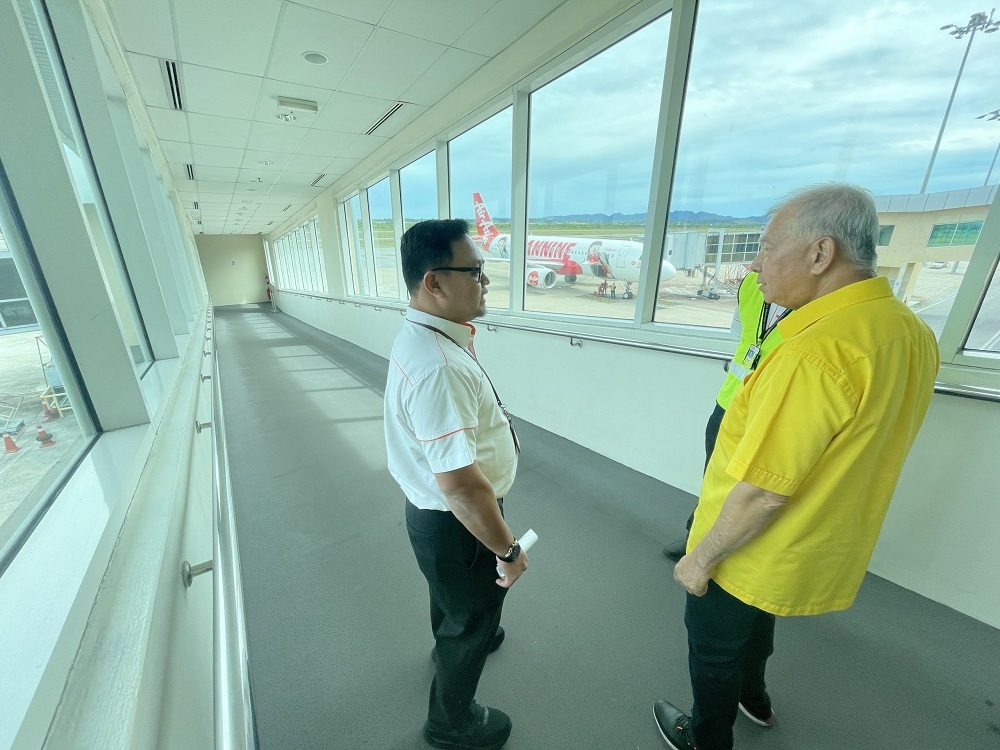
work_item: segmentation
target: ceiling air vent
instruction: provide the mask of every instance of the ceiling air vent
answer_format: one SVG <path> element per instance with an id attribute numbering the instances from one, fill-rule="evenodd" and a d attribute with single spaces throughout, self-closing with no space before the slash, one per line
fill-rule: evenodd
<path id="1" fill-rule="evenodd" d="M 398 100 L 365 131 L 365 135 L 371 135 L 389 119 L 393 115 L 407 103 Z"/>
<path id="2" fill-rule="evenodd" d="M 193 207 L 195 210 L 199 210 L 200 206 L 198 201 L 194 201 L 193 203 Z"/>
<path id="3" fill-rule="evenodd" d="M 171 107 L 175 110 L 184 110 L 181 88 L 180 71 L 177 61 L 169 60 L 163 60 L 163 66 L 164 80 L 168 98 L 171 103 Z"/>
<path id="4" fill-rule="evenodd" d="M 309 187 L 314 187 L 327 175 L 323 174 L 321 174 L 309 184 Z"/>
<path id="5" fill-rule="evenodd" d="M 282 210 L 282 212 L 289 210 L 291 208 L 291 204 L 286 205 Z"/>
<path id="6" fill-rule="evenodd" d="M 186 169 L 187 177 L 190 180 L 195 180 L 194 166 L 190 164 L 185 165 Z"/>

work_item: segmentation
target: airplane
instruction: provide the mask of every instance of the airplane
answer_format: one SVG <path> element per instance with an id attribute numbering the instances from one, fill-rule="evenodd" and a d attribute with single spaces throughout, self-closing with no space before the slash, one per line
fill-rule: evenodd
<path id="1" fill-rule="evenodd" d="M 548 289 L 554 287 L 560 274 L 571 285 L 586 270 L 595 277 L 620 281 L 625 287 L 622 299 L 631 299 L 634 295 L 631 286 L 639 281 L 642 263 L 643 244 L 635 241 L 578 237 L 535 236 L 528 235 L 525 286 Z M 480 194 L 473 193 L 477 232 L 475 239 L 481 247 L 485 259 L 510 262 L 510 235 L 499 233 Z M 676 270 L 668 260 L 662 260 L 660 282 L 668 280 L 676 276 Z"/>

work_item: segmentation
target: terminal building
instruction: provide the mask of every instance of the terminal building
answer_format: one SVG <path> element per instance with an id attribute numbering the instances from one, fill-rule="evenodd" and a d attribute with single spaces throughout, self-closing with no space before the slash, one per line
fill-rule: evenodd
<path id="1" fill-rule="evenodd" d="M 788 15 L 764 0 L 0 0 L 0 489 L 0 747 L 18 750 L 252 748 L 419 748 L 432 666 L 426 588 L 406 536 L 401 492 L 387 471 L 381 407 L 390 350 L 408 303 L 398 251 L 402 232 L 424 218 L 465 218 L 485 254 L 488 312 L 477 324 L 476 351 L 517 422 L 524 452 L 504 511 L 513 530 L 538 532 L 530 570 L 505 600 L 506 643 L 488 662 L 479 693 L 514 719 L 508 749 L 664 747 L 648 709 L 655 699 L 690 701 L 683 593 L 661 549 L 680 535 L 701 489 L 706 424 L 733 351 L 736 292 L 756 253 L 769 209 L 795 188 L 839 180 L 868 188 L 879 211 L 878 273 L 937 336 L 942 361 L 928 415 L 908 457 L 859 597 L 849 611 L 780 620 L 767 683 L 780 722 L 770 731 L 737 721 L 736 747 L 995 747 L 1000 729 L 1000 211 L 997 207 L 1000 63 L 1000 24 L 975 4 L 854 0 L 830 7 L 810 0 Z M 477 194 L 505 248 L 492 254 Z"/>

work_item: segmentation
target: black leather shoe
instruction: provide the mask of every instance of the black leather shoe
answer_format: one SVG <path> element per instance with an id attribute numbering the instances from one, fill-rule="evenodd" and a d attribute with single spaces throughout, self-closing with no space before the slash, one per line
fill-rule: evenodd
<path id="1" fill-rule="evenodd" d="M 686 555 L 687 537 L 677 542 L 668 545 L 663 548 L 663 554 L 668 558 L 676 562 Z"/>
<path id="2" fill-rule="evenodd" d="M 512 722 L 505 713 L 497 709 L 484 707 L 474 702 L 471 708 L 472 721 L 462 729 L 452 730 L 434 728 L 428 722 L 424 728 L 424 736 L 427 742 L 434 747 L 452 750 L 500 750 L 508 739 L 512 728 Z"/>
<path id="3" fill-rule="evenodd" d="M 502 626 L 498 626 L 497 631 L 490 645 L 488 653 L 492 653 L 496 651 L 505 640 L 505 632 Z M 436 662 L 436 646 L 432 651 L 431 655 L 432 661 Z"/>
<path id="4" fill-rule="evenodd" d="M 697 750 L 690 717 L 667 701 L 659 700 L 654 703 L 654 718 L 661 734 L 666 741 L 668 746 L 674 750 Z"/>

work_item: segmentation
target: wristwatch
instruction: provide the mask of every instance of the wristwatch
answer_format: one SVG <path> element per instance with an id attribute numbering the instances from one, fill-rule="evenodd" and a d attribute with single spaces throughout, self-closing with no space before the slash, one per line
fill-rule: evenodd
<path id="1" fill-rule="evenodd" d="M 521 547 L 518 541 L 514 540 L 508 549 L 505 555 L 497 555 L 498 559 L 508 564 L 516 561 L 521 552 Z"/>

